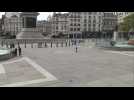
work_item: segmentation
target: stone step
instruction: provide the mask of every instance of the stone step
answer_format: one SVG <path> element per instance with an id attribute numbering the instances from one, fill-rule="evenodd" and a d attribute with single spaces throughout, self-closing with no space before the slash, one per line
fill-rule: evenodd
<path id="1" fill-rule="evenodd" d="M 23 28 L 21 32 L 17 35 L 17 39 L 44 39 L 44 36 L 41 34 L 43 33 L 41 33 L 35 28 Z"/>

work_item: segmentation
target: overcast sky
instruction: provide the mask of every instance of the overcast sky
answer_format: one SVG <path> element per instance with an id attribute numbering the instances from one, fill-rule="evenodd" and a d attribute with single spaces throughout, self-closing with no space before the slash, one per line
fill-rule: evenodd
<path id="1" fill-rule="evenodd" d="M 49 15 L 52 15 L 53 12 L 38 12 L 41 14 L 38 16 L 38 20 L 46 20 Z M 1 19 L 1 15 L 5 13 L 6 12 L 0 12 L 0 17 Z M 61 12 L 64 13 L 66 12 Z"/>

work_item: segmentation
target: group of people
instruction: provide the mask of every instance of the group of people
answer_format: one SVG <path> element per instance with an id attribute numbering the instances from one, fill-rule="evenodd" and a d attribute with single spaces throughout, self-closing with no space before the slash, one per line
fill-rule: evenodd
<path id="1" fill-rule="evenodd" d="M 17 55 L 21 56 L 22 55 L 22 51 L 20 46 L 18 44 L 18 49 L 17 47 L 16 49 L 14 44 L 10 44 L 10 49 L 12 49 L 11 55 L 12 54 L 14 56 L 19 56 Z"/>

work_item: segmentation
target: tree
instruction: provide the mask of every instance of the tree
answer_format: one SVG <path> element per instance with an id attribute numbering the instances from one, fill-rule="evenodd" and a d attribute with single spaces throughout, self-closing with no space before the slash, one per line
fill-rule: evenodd
<path id="1" fill-rule="evenodd" d="M 123 19 L 124 20 L 121 24 L 120 22 L 119 29 L 119 30 L 125 32 L 129 32 L 129 31 L 134 29 L 134 14 L 132 14 L 128 16 Z"/>

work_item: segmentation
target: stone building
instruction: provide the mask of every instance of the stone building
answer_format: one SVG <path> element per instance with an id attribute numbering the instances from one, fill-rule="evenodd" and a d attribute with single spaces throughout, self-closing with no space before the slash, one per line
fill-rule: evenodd
<path id="1" fill-rule="evenodd" d="M 0 34 L 2 31 L 2 19 L 0 19 Z"/>
<path id="2" fill-rule="evenodd" d="M 81 25 L 82 23 L 81 27 L 83 32 L 101 32 L 102 30 L 103 16 L 103 12 L 81 12 Z"/>
<path id="3" fill-rule="evenodd" d="M 68 21 L 69 23 L 68 18 L 68 12 L 67 14 L 55 13 L 52 15 L 52 20 L 51 18 L 52 21 L 48 24 L 52 24 L 52 35 L 53 35 L 65 34 L 63 35 L 68 34 L 69 30 L 69 28 Z"/>
<path id="4" fill-rule="evenodd" d="M 117 16 L 118 22 L 119 23 L 123 22 L 123 19 L 127 16 L 133 13 L 134 13 L 134 12 L 112 12 Z"/>
<path id="5" fill-rule="evenodd" d="M 103 27 L 102 22 L 103 24 L 102 20 L 103 22 L 103 13 L 101 12 L 70 12 L 68 13 L 63 14 L 59 13 L 54 13 L 52 17 L 52 33 L 57 35 L 57 34 L 61 33 L 66 34 L 71 37 L 77 37 L 81 35 L 82 35 L 83 32 L 98 32 L 102 31 L 102 25 Z"/>
<path id="6" fill-rule="evenodd" d="M 69 12 L 68 22 L 69 28 L 69 32 L 68 32 L 70 37 L 74 37 L 72 38 L 79 36 L 77 35 L 81 35 L 82 30 L 81 25 L 81 12 Z"/>
<path id="7" fill-rule="evenodd" d="M 51 27 L 52 25 L 50 21 L 49 20 L 45 21 L 47 20 L 43 20 L 41 21 L 37 21 L 37 26 L 36 26 L 39 31 L 40 32 L 44 35 L 46 36 L 47 35 L 51 35 L 52 31 L 51 33 L 52 28 Z"/>
<path id="8" fill-rule="evenodd" d="M 7 12 L 5 13 L 4 24 L 3 28 L 6 34 L 8 31 L 10 34 L 11 35 L 16 35 L 21 31 L 22 27 L 22 18 L 20 17 L 20 13 L 14 12 Z"/>
<path id="9" fill-rule="evenodd" d="M 71 36 L 72 34 L 74 38 L 77 37 L 82 37 L 83 34 L 87 34 L 101 32 L 103 27 L 102 22 L 103 24 L 103 12 L 70 12 L 69 15 L 69 32 Z"/>
<path id="10" fill-rule="evenodd" d="M 104 12 L 103 21 L 103 32 L 113 32 L 115 29 L 117 25 L 117 16 L 112 13 L 114 12 Z"/>

